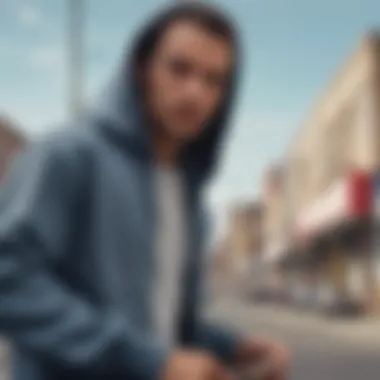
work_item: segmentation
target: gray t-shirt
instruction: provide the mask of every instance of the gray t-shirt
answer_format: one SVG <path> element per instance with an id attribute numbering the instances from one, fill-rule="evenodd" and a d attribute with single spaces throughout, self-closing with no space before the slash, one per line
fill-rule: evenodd
<path id="1" fill-rule="evenodd" d="M 183 181 L 180 171 L 175 168 L 166 166 L 157 166 L 156 171 L 156 179 L 155 183 L 157 211 L 156 250 L 155 254 L 156 268 L 154 287 L 153 291 L 154 309 L 154 316 L 156 339 L 161 343 L 173 346 L 177 343 L 175 336 L 177 325 L 181 293 L 181 280 L 184 262 L 186 243 L 186 224 L 185 205 Z"/>

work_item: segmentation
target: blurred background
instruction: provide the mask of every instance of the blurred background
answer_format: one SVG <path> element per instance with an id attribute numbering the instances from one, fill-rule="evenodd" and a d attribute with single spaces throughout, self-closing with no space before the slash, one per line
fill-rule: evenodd
<path id="1" fill-rule="evenodd" d="M 218 0 L 213 2 L 230 12 L 240 29 L 243 44 L 242 87 L 221 170 L 208 195 L 215 228 L 210 239 L 210 295 L 207 306 L 208 313 L 241 329 L 276 337 L 286 342 L 295 353 L 291 379 L 378 380 L 380 376 L 380 193 L 380 3 L 375 0 L 328 1 L 278 0 Z M 2 175 L 18 149 L 40 134 L 54 129 L 87 109 L 110 78 L 138 24 L 170 0 L 0 0 L 0 167 Z M 1 354 L 2 368 L 0 379 L 7 378 L 8 359 L 5 348 Z"/>

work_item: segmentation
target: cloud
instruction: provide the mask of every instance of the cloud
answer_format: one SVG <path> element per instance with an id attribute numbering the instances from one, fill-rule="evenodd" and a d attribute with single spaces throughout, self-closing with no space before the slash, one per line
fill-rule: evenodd
<path id="1" fill-rule="evenodd" d="M 37 8 L 28 4 L 21 4 L 17 11 L 17 18 L 20 24 L 28 28 L 37 28 L 41 27 L 44 23 L 44 18 L 40 10 Z"/>

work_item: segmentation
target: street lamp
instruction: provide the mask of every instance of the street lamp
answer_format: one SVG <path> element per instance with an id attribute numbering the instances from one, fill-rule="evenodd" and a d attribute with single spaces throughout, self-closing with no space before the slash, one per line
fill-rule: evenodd
<path id="1" fill-rule="evenodd" d="M 84 50 L 83 41 L 84 2 L 83 0 L 68 0 L 68 87 L 68 110 L 71 118 L 76 118 L 81 113 L 83 106 L 83 54 Z"/>

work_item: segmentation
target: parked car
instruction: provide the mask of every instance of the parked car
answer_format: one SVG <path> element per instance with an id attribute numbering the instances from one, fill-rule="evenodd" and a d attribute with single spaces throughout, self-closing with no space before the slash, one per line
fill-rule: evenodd
<path id="1" fill-rule="evenodd" d="M 265 285 L 258 287 L 247 293 L 247 297 L 246 298 L 250 301 L 258 302 L 263 303 L 263 302 L 268 303 L 284 303 L 288 302 L 288 295 L 285 290 Z"/>
<path id="2" fill-rule="evenodd" d="M 357 317 L 361 316 L 364 312 L 364 308 L 362 304 L 356 300 L 349 297 L 340 296 L 336 298 L 330 302 L 325 304 L 322 310 L 326 316 L 333 317 L 341 317 L 350 318 Z"/>
<path id="3" fill-rule="evenodd" d="M 291 286 L 289 292 L 290 292 L 291 304 L 293 306 L 300 310 L 308 310 L 315 309 L 317 304 L 317 296 L 315 288 L 309 287 L 304 284 L 300 283 L 296 283 Z"/>
<path id="4" fill-rule="evenodd" d="M 273 293 L 271 289 L 267 287 L 259 287 L 261 288 L 257 288 L 252 291 L 249 297 L 251 300 L 259 302 L 265 302 L 272 301 L 274 296 L 273 297 Z"/>

